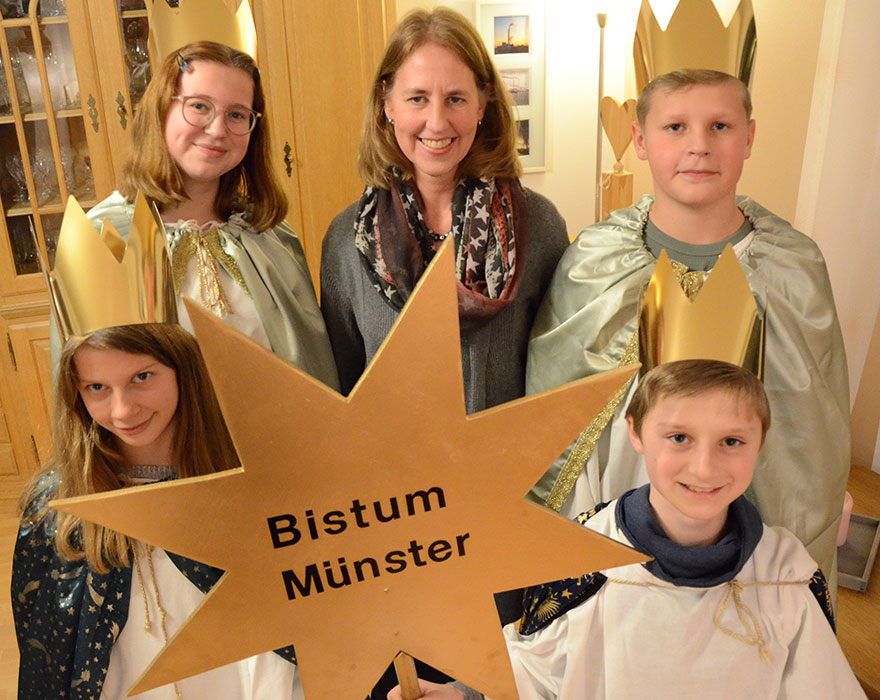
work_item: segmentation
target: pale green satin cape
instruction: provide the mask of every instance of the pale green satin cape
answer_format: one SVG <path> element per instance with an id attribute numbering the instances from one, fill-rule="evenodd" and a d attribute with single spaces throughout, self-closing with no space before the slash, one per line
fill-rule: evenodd
<path id="1" fill-rule="evenodd" d="M 218 229 L 220 241 L 224 251 L 234 259 L 246 284 L 274 353 L 337 391 L 339 387 L 337 372 L 323 318 L 319 308 L 301 242 L 285 221 L 271 230 L 257 233 L 240 215 L 234 214 L 227 223 Z M 127 238 L 133 212 L 133 204 L 129 204 L 120 193 L 115 192 L 88 212 L 87 217 L 99 230 L 104 219 L 108 218 L 123 238 Z M 170 235 L 172 253 L 177 239 Z"/>
<path id="2" fill-rule="evenodd" d="M 843 342 L 824 259 L 813 241 L 750 199 L 741 196 L 736 203 L 754 226 L 754 236 L 739 258 L 766 324 L 765 386 L 772 408 L 772 426 L 760 454 L 750 494 L 767 525 L 782 525 L 799 537 L 831 581 L 836 579 L 836 538 L 850 463 L 848 376 Z M 644 245 L 643 232 L 653 198 L 645 197 L 636 206 L 613 212 L 608 219 L 584 230 L 563 256 L 537 316 L 528 350 L 527 393 L 534 393 L 617 367 L 636 330 L 639 295 L 653 273 L 656 260 Z M 608 492 L 607 484 L 621 490 L 645 483 L 644 469 L 625 435 L 625 397 L 589 458 L 593 500 L 613 498 L 622 494 Z M 544 504 L 557 481 L 561 483 L 555 496 L 567 497 L 579 472 L 587 468 L 586 462 L 565 465 L 571 445 L 534 488 L 529 497 Z"/>

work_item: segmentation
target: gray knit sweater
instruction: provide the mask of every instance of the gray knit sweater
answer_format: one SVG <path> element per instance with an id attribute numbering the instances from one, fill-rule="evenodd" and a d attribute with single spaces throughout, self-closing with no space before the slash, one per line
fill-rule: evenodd
<path id="1" fill-rule="evenodd" d="M 533 320 L 559 259 L 569 243 L 565 223 L 553 204 L 543 196 L 526 189 L 525 194 L 528 213 L 528 245 L 525 271 L 516 298 L 494 317 L 477 327 L 462 333 L 461 345 L 466 407 L 470 413 L 524 396 L 526 351 Z M 338 369 L 343 393 L 350 391 L 396 321 L 398 313 L 372 286 L 360 255 L 354 244 L 354 226 L 358 205 L 354 203 L 341 212 L 332 222 L 324 239 L 321 268 L 321 304 Z"/>

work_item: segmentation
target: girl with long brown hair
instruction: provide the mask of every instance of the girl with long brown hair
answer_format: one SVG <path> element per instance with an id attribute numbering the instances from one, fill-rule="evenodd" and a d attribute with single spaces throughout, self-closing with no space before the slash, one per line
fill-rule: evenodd
<path id="1" fill-rule="evenodd" d="M 237 466 L 237 458 L 195 338 L 175 324 L 140 324 L 103 329 L 67 340 L 61 352 L 55 395 L 55 457 L 33 480 L 22 497 L 23 516 L 13 559 L 12 592 L 13 612 L 20 653 L 19 700 L 44 700 L 48 698 L 123 698 L 151 660 L 196 607 L 223 572 L 141 543 L 111 530 L 49 508 L 51 499 L 93 494 L 139 484 L 206 474 Z M 241 700 L 302 698 L 299 679 L 290 648 L 245 659 L 149 692 L 147 698 L 204 697 Z"/>

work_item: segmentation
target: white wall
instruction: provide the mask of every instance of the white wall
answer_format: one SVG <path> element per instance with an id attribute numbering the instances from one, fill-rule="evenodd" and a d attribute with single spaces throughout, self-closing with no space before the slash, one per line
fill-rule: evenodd
<path id="1" fill-rule="evenodd" d="M 825 74 L 817 75 L 817 96 L 823 92 L 823 100 L 818 98 L 806 156 L 801 197 L 798 203 L 796 223 L 819 243 L 826 257 L 847 345 L 853 398 L 858 385 L 880 301 L 880 285 L 877 280 L 880 261 L 880 190 L 880 32 L 880 4 L 875 0 L 828 0 L 829 24 L 839 25 L 839 36 L 823 36 L 823 54 L 837 52 L 836 61 L 823 62 L 823 71 L 832 77 L 830 84 Z"/>
<path id="2" fill-rule="evenodd" d="M 601 9 L 609 14 L 605 30 L 605 67 L 604 92 L 621 102 L 633 92 L 627 89 L 627 55 L 631 55 L 632 40 L 640 0 L 618 0 L 614 3 L 585 0 L 557 0 L 547 3 L 548 145 L 548 166 L 546 172 L 526 174 L 522 179 L 525 185 L 548 196 L 556 204 L 566 221 L 571 236 L 595 221 L 595 178 L 599 49 L 599 28 L 596 18 L 597 10 Z M 603 135 L 603 169 L 610 170 L 615 162 L 610 145 Z"/>
<path id="3" fill-rule="evenodd" d="M 861 396 L 860 409 L 877 416 L 880 393 L 875 386 L 860 386 L 866 361 L 878 362 L 876 357 L 867 357 L 880 305 L 880 284 L 877 280 L 880 266 L 880 108 L 880 4 L 875 0 L 828 0 L 800 196 L 797 209 L 796 224 L 815 238 L 822 248 L 827 261 L 846 344 L 850 371 L 852 401 Z M 867 464 L 873 455 L 874 468 L 880 472 L 880 450 L 865 446 L 856 460 Z M 871 443 L 877 442 L 877 424 L 863 424 L 854 413 L 854 429 L 872 430 Z M 854 434 L 854 458 L 857 444 L 864 442 L 865 436 Z M 880 353 L 880 346 L 871 350 Z"/>

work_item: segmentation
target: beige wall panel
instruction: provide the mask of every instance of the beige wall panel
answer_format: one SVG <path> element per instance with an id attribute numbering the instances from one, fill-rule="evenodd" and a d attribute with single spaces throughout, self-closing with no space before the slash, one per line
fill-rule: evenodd
<path id="1" fill-rule="evenodd" d="M 756 141 L 740 183 L 739 192 L 750 195 L 773 212 L 790 221 L 794 219 L 798 196 L 817 65 L 826 0 L 803 0 L 793 3 L 776 0 L 753 0 L 758 44 L 752 93 L 756 123 Z"/>

